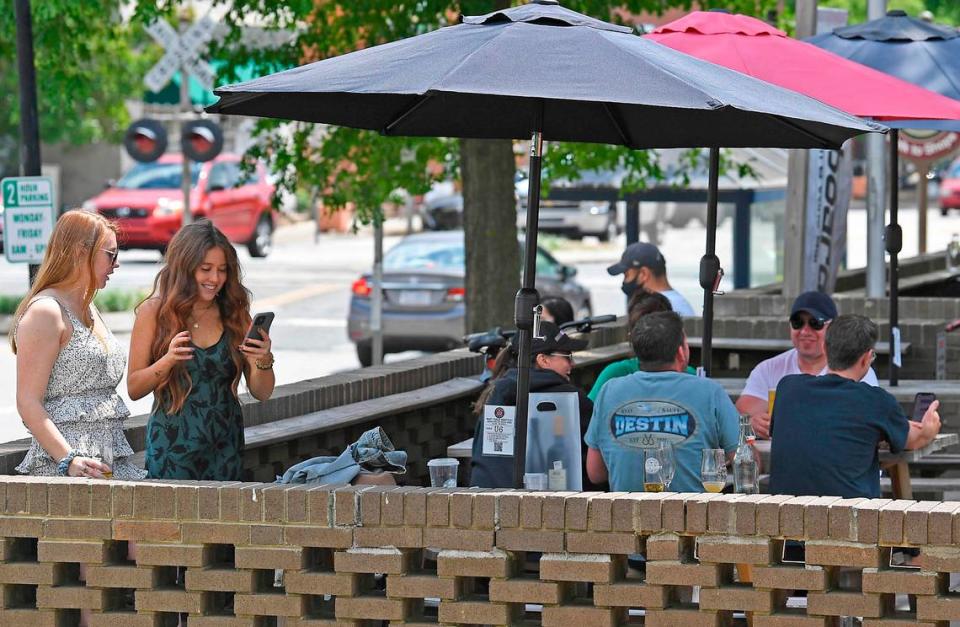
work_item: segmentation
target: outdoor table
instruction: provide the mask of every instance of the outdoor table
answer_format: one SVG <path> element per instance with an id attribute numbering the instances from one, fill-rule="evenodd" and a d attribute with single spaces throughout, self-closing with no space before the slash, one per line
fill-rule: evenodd
<path id="1" fill-rule="evenodd" d="M 470 458 L 472 454 L 473 437 L 467 439 L 449 446 L 448 445 L 447 452 L 448 457 L 457 458 Z"/>
<path id="2" fill-rule="evenodd" d="M 937 435 L 933 441 L 923 448 L 914 450 L 906 450 L 895 454 L 886 449 L 881 449 L 879 453 L 880 467 L 889 471 L 891 479 L 893 496 L 897 499 L 913 499 L 909 471 L 909 463 L 918 461 L 926 456 L 950 446 L 960 443 L 960 436 L 955 433 L 942 433 Z M 761 456 L 762 468 L 766 471 L 770 466 L 771 440 L 757 440 L 756 447 Z"/>

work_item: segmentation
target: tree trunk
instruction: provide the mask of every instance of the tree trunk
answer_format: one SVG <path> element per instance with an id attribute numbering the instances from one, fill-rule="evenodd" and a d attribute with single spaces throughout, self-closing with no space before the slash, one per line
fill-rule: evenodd
<path id="1" fill-rule="evenodd" d="M 520 270 L 521 266 L 516 224 L 517 215 L 514 183 L 515 167 L 511 140 L 492 140 L 462 139 L 460 143 L 466 264 L 465 289 L 467 333 L 483 331 L 499 325 L 513 327 L 514 298 L 520 285 Z"/>

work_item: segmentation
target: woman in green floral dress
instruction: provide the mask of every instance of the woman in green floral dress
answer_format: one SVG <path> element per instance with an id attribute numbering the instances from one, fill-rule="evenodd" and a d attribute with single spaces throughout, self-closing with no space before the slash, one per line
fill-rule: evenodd
<path id="1" fill-rule="evenodd" d="M 236 252 L 225 236 L 206 219 L 182 228 L 169 244 L 164 268 L 158 273 L 151 295 L 138 307 L 131 340 L 127 390 L 133 400 L 154 392 L 154 407 L 147 428 L 146 467 L 150 478 L 206 480 L 238 480 L 242 478 L 243 420 L 237 393 L 242 375 L 251 394 L 260 401 L 268 399 L 274 388 L 273 360 L 269 335 L 261 330 L 259 339 L 244 339 L 251 324 L 249 292 L 242 286 Z"/>

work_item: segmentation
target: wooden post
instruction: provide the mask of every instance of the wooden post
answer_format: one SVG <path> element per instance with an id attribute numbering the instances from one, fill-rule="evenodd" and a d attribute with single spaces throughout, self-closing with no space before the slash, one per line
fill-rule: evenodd
<path id="1" fill-rule="evenodd" d="M 928 199 L 928 181 L 927 176 L 929 172 L 929 164 L 925 162 L 918 165 L 918 173 L 919 177 L 918 186 L 918 253 L 922 254 L 927 252 L 927 221 Z"/>

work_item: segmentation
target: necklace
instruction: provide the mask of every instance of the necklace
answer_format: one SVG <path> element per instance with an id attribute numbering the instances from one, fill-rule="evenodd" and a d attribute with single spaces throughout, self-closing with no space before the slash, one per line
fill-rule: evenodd
<path id="1" fill-rule="evenodd" d="M 215 303 L 211 303 L 208 307 L 204 309 L 202 313 L 194 319 L 192 326 L 194 329 L 198 329 L 200 326 L 200 322 L 203 317 L 212 309 Z"/>

